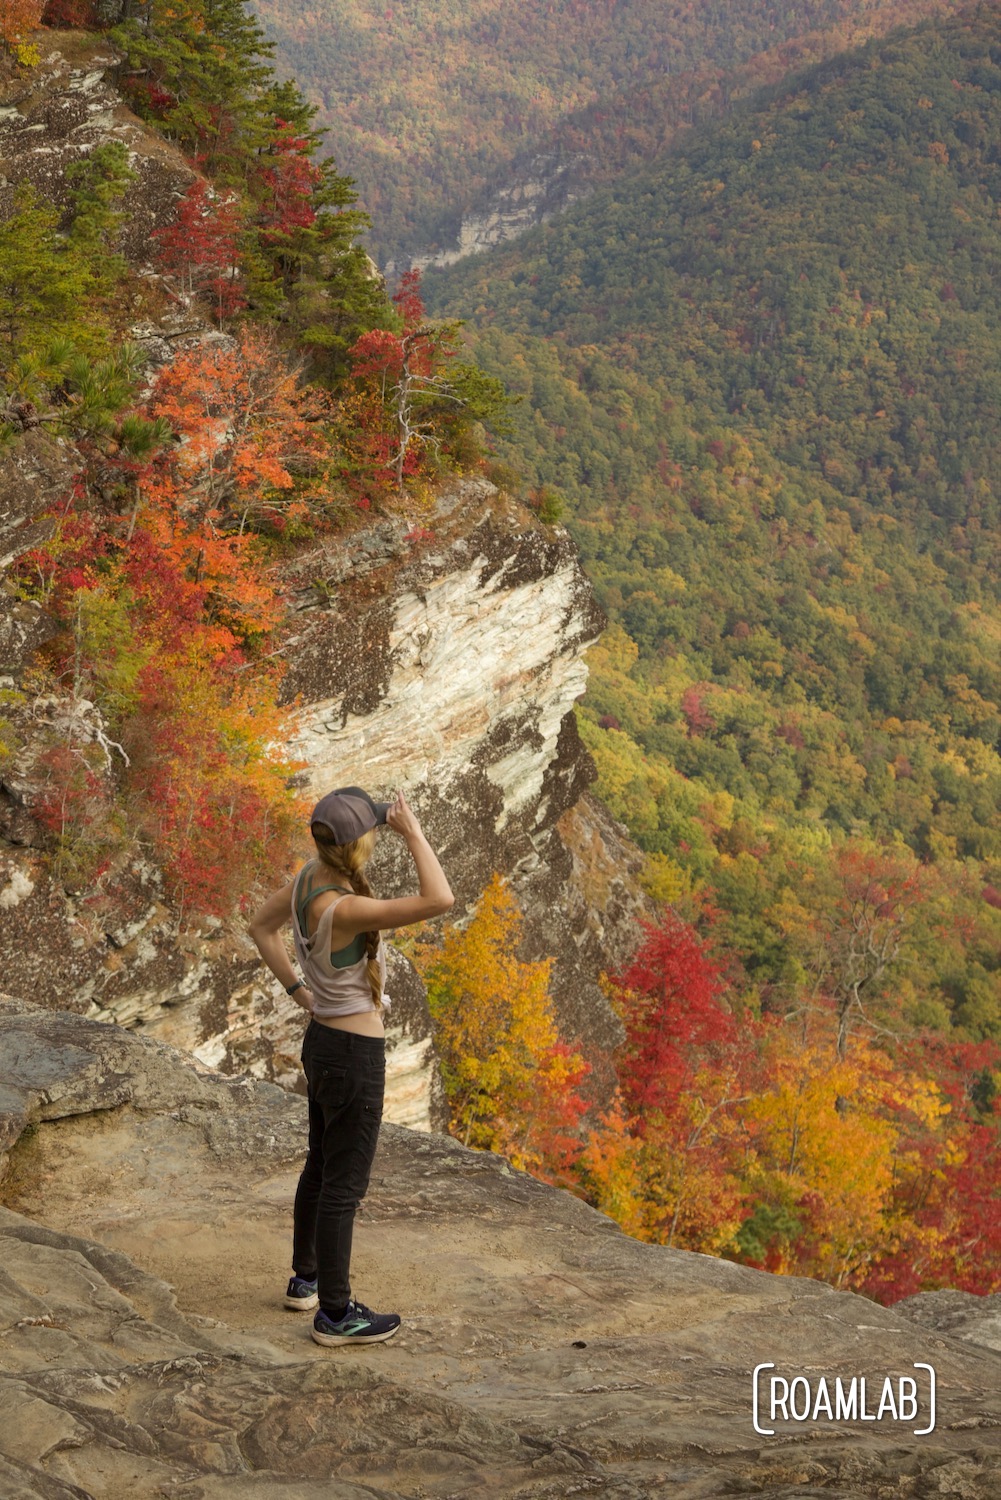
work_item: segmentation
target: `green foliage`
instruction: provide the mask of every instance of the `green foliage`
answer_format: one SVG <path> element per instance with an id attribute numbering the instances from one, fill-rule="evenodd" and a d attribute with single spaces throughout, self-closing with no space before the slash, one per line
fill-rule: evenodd
<path id="1" fill-rule="evenodd" d="M 511 400 L 501 379 L 487 374 L 476 365 L 460 359 L 450 365 L 449 372 L 449 384 L 455 400 L 464 414 L 463 420 L 479 421 L 488 424 L 494 432 L 503 434 L 511 431 L 507 413 Z"/>
<path id="2" fill-rule="evenodd" d="M 88 257 L 96 258 L 101 251 L 109 251 L 125 215 L 115 206 L 137 174 L 129 167 L 127 147 L 120 140 L 100 144 L 90 154 L 67 166 L 65 176 L 75 187 L 71 195 L 71 214 L 70 238 Z M 102 277 L 109 281 L 124 272 L 124 262 L 120 256 L 105 255 L 100 263 Z"/>
<path id="3" fill-rule="evenodd" d="M 970 938 L 941 945 L 911 977 L 910 1016 L 917 1025 L 951 1015 L 974 1036 L 999 1033 L 1001 1014 L 971 977 L 990 943 L 996 911 L 977 891 L 996 882 L 1001 857 L 998 650 L 991 555 L 997 524 L 993 431 L 1001 341 L 990 279 L 1001 179 L 993 143 L 1001 132 L 996 13 L 983 7 L 947 23 L 919 28 L 813 70 L 524 240 L 522 244 L 426 279 L 438 307 L 470 319 L 478 360 L 525 400 L 511 411 L 514 440 L 497 442 L 501 457 L 521 461 L 531 486 L 554 485 L 572 506 L 568 521 L 615 630 L 595 652 L 581 729 L 600 767 L 599 792 L 662 868 L 650 878 L 713 887 L 726 911 L 726 937 L 764 1001 L 795 989 L 797 962 L 775 913 L 794 862 L 866 836 L 904 843 L 942 874 L 941 907 Z"/>
<path id="4" fill-rule="evenodd" d="M 566 508 L 565 499 L 557 492 L 546 486 L 543 486 L 529 496 L 530 502 L 537 512 L 540 520 L 545 524 L 558 524 L 562 518 Z"/>
<path id="5" fill-rule="evenodd" d="M 347 350 L 364 331 L 393 322 L 383 283 L 357 240 L 370 221 L 357 207 L 352 180 L 338 172 L 332 158 L 319 159 L 324 133 L 313 126 L 317 112 L 293 81 L 276 82 L 270 60 L 272 48 L 243 0 L 153 0 L 137 14 L 127 16 L 112 34 L 125 55 L 123 83 L 136 109 L 162 128 L 229 199 L 233 215 L 243 223 L 239 247 L 243 299 L 251 316 L 262 322 L 279 322 L 309 357 L 312 377 L 334 386 L 347 374 Z"/>
<path id="6" fill-rule="evenodd" d="M 308 128 L 300 138 L 310 144 L 306 155 L 316 175 L 309 194 L 310 222 L 267 232 L 263 248 L 259 234 L 254 249 L 267 266 L 270 281 L 279 281 L 284 295 L 283 319 L 309 357 L 312 377 L 332 386 L 344 377 L 349 367 L 348 349 L 365 330 L 385 326 L 392 320 L 385 288 L 358 240 L 369 224 L 369 216 L 356 208 L 357 198 L 351 179 L 339 174 L 331 158 L 314 162 L 317 133 Z M 308 126 L 316 110 L 304 102 L 292 112 L 297 116 L 306 113 Z"/>
<path id="7" fill-rule="evenodd" d="M 162 121 L 171 136 L 222 186 L 243 184 L 252 152 L 264 142 L 265 134 L 259 108 L 259 96 L 272 82 L 271 49 L 257 20 L 248 14 L 243 0 L 148 0 L 111 32 L 126 57 L 125 80 L 138 104 L 150 118 Z"/>
<path id="8" fill-rule="evenodd" d="M 116 449 L 135 461 L 146 460 L 172 436 L 169 424 L 122 411 L 134 395 L 142 365 L 142 350 L 126 341 L 114 353 L 99 359 L 88 358 L 69 338 L 57 337 L 39 351 L 19 356 L 8 371 L 5 405 L 0 405 L 0 440 L 32 427 L 44 425 L 54 432 L 80 438 L 111 439 Z"/>
<path id="9" fill-rule="evenodd" d="M 98 340 L 99 318 L 87 300 L 93 285 L 93 275 L 75 246 L 58 232 L 59 214 L 53 207 L 40 201 L 30 185 L 17 190 L 14 214 L 0 226 L 0 371 L 22 355 L 34 353 L 57 334 L 93 346 Z"/>
<path id="10" fill-rule="evenodd" d="M 276 59 L 317 101 L 335 155 L 360 182 L 363 198 L 374 219 L 373 241 L 381 258 L 404 258 L 419 250 L 454 245 L 462 212 L 483 210 L 497 184 L 564 169 L 575 186 L 655 153 L 677 127 L 710 119 L 727 109 L 733 92 L 787 71 L 796 55 L 810 61 L 880 31 L 950 8 L 950 0 L 797 0 L 777 7 L 772 0 L 620 0 L 612 6 L 577 0 L 517 0 L 500 7 L 491 0 L 424 0 L 417 6 L 387 6 L 383 0 L 319 0 L 307 10 L 283 0 L 257 0 L 256 11 L 276 46 Z M 743 81 L 733 73 L 766 50 L 766 64 Z"/>
<path id="11" fill-rule="evenodd" d="M 48 531 L 14 566 L 21 595 L 37 600 L 62 628 L 44 646 L 45 691 L 67 705 L 49 743 L 32 739 L 34 761 L 24 770 L 33 812 L 48 832 L 52 868 L 69 885 L 96 878 L 138 838 L 153 853 L 180 908 L 227 913 L 288 859 L 302 815 L 288 781 L 296 768 L 274 753 L 289 731 L 278 705 L 283 604 L 271 569 L 278 546 L 340 522 L 349 499 L 340 429 L 357 394 L 347 376 L 350 351 L 364 334 L 400 324 L 376 271 L 357 242 L 368 218 L 357 210 L 351 182 L 318 154 L 323 135 L 312 127 L 315 111 L 294 84 L 275 82 L 259 27 L 241 0 L 124 1 L 96 18 L 120 21 L 124 79 L 138 108 L 185 148 L 202 174 L 179 202 L 177 220 L 158 237 L 161 263 L 179 282 L 175 297 L 206 295 L 219 319 L 247 310 L 232 345 L 179 353 L 154 379 L 143 406 L 135 405 L 148 360 L 121 335 L 142 286 L 116 251 L 122 195 L 134 177 L 122 142 L 106 142 L 67 168 L 68 201 L 61 210 L 22 186 L 0 237 L 0 444 L 38 428 L 74 441 L 79 470 L 43 518 Z M 504 396 L 498 381 L 455 359 L 451 383 L 418 402 L 445 462 L 456 463 L 474 421 L 499 415 Z M 13 711 L 0 721 L 0 756 L 9 761 L 25 748 Z"/>
<path id="12" fill-rule="evenodd" d="M 115 206 L 136 174 L 129 168 L 126 148 L 121 142 L 107 142 L 67 167 L 66 176 L 72 184 L 68 229 L 61 231 L 59 211 L 40 199 L 31 184 L 21 184 L 15 195 L 15 213 L 0 226 L 0 378 L 21 359 L 34 360 L 55 340 L 74 344 L 81 355 L 94 355 L 106 349 L 108 332 L 102 298 L 114 290 L 124 270 L 124 262 L 114 252 L 114 239 L 123 215 Z"/>
<path id="13" fill-rule="evenodd" d="M 72 622 L 76 659 L 88 663 L 87 688 L 112 726 L 124 732 L 139 706 L 141 674 L 156 654 L 156 641 L 139 641 L 134 621 L 138 613 L 135 595 L 129 588 L 94 587 L 78 589 L 74 599 Z"/>

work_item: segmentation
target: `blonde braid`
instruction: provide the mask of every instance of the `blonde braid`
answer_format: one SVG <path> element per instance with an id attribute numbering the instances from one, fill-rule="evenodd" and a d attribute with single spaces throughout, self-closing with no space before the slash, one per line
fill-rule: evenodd
<path id="1" fill-rule="evenodd" d="M 375 834 L 374 828 L 351 843 L 339 845 L 314 832 L 313 837 L 321 863 L 348 880 L 354 893 L 371 899 L 373 893 L 364 872 L 364 867 L 374 848 Z M 381 972 L 377 957 L 380 934 L 374 930 L 365 933 L 367 963 L 366 971 L 374 1005 L 379 1015 L 383 1014 Z"/>

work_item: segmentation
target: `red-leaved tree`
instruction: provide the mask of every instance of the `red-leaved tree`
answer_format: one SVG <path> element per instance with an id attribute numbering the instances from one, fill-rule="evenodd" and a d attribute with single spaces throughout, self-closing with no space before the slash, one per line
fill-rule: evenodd
<path id="1" fill-rule="evenodd" d="M 642 1158 L 647 1238 L 704 1250 L 731 1248 L 742 1217 L 743 1196 L 738 1173 L 742 1142 L 740 1111 L 757 1066 L 756 1040 L 761 1025 L 748 1016 L 739 1022 L 726 1003 L 723 967 L 708 943 L 672 909 L 666 909 L 659 925 L 647 927 L 645 940 L 633 961 L 615 985 L 618 1009 L 627 1034 L 618 1062 L 624 1101 L 638 1119 L 637 1132 L 643 1144 Z"/>
<path id="2" fill-rule="evenodd" d="M 420 471 L 423 458 L 440 447 L 436 414 L 444 404 L 462 404 L 448 376 L 448 366 L 457 356 L 458 323 L 429 324 L 421 295 L 419 272 L 411 271 L 406 274 L 393 300 L 404 322 L 400 333 L 375 328 L 360 337 L 350 351 L 352 375 L 361 397 L 358 413 L 368 467 L 383 485 L 402 493 L 405 480 Z"/>
<path id="3" fill-rule="evenodd" d="M 220 197 L 204 179 L 198 178 L 179 201 L 175 220 L 169 225 L 153 232 L 161 263 L 177 280 L 186 295 L 206 294 L 210 297 L 215 315 L 220 324 L 246 304 L 240 277 L 238 238 L 242 227 L 242 212 L 235 197 Z"/>
<path id="4" fill-rule="evenodd" d="M 316 221 L 314 195 L 323 178 L 322 170 L 309 157 L 310 141 L 286 121 L 279 119 L 275 121 L 275 134 L 268 151 L 257 166 L 258 198 L 257 222 L 260 226 L 262 243 L 270 247 L 283 245 L 295 231 L 311 227 Z"/>

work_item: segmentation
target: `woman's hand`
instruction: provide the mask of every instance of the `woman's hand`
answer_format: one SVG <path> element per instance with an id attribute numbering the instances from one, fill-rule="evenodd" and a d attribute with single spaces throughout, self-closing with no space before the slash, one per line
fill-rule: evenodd
<path id="1" fill-rule="evenodd" d="M 409 806 L 402 792 L 398 792 L 396 800 L 389 809 L 386 816 L 386 824 L 405 839 L 421 834 L 422 830 L 415 814 Z"/>
<path id="2" fill-rule="evenodd" d="M 316 1002 L 313 993 L 308 986 L 303 985 L 296 989 L 292 997 L 308 1014 L 312 1018 Z"/>

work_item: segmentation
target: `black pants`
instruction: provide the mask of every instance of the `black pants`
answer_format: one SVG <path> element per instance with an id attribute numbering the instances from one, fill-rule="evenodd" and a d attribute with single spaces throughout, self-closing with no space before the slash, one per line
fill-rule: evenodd
<path id="1" fill-rule="evenodd" d="M 351 1298 L 349 1274 L 355 1212 L 368 1187 L 382 1117 L 385 1083 L 385 1039 L 325 1026 L 311 1020 L 303 1041 L 302 1060 L 307 1082 L 309 1111 L 309 1150 L 296 1193 L 294 1212 L 293 1272 L 306 1279 L 317 1277 L 320 1306 L 327 1310 L 340 1311 Z"/>

